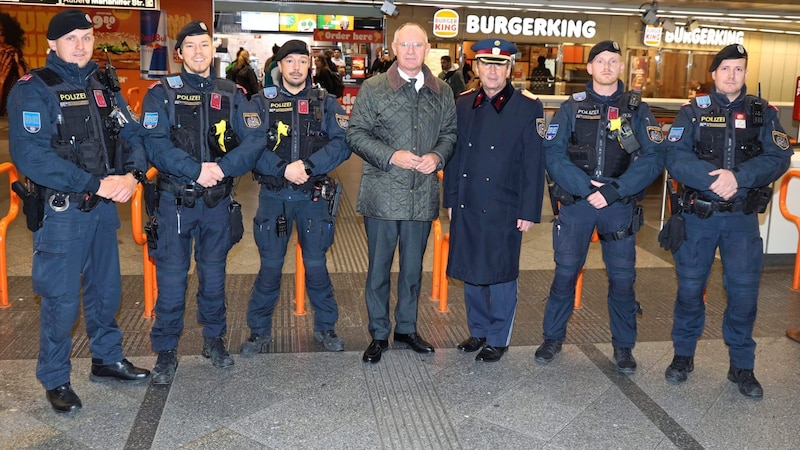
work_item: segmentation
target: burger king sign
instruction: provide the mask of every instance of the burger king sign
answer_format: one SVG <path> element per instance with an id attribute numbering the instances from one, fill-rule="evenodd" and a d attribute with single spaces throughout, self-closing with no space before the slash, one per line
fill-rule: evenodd
<path id="1" fill-rule="evenodd" d="M 441 9 L 436 12 L 433 18 L 433 32 L 434 36 L 445 38 L 453 38 L 457 36 L 459 27 L 459 14 L 455 11 L 451 9 Z"/>

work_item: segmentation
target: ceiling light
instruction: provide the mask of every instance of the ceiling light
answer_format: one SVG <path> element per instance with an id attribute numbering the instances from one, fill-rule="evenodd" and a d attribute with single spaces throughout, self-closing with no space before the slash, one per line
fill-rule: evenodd
<path id="1" fill-rule="evenodd" d="M 641 20 L 645 23 L 651 25 L 656 25 L 658 20 L 657 13 L 657 1 L 653 0 L 652 4 L 646 8 L 642 12 L 642 16 Z M 640 6 L 640 10 L 648 4 L 646 2 Z"/>

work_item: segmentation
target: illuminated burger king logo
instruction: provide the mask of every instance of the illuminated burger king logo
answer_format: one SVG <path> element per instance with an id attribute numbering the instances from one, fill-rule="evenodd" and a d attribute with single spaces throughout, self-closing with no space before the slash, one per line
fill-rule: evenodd
<path id="1" fill-rule="evenodd" d="M 459 15 L 456 11 L 449 9 L 441 9 L 436 12 L 433 18 L 433 34 L 438 37 L 449 38 L 457 37 L 459 24 Z"/>

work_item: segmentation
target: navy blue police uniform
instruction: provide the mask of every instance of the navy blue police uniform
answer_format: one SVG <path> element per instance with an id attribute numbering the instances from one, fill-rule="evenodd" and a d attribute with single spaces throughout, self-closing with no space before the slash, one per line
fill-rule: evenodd
<path id="1" fill-rule="evenodd" d="M 193 242 L 199 280 L 198 297 L 198 322 L 202 324 L 204 338 L 220 337 L 226 333 L 225 276 L 227 255 L 232 246 L 230 212 L 233 178 L 251 171 L 265 146 L 263 122 L 257 108 L 247 100 L 246 94 L 231 81 L 213 76 L 214 70 L 212 65 L 211 76 L 205 77 L 182 70 L 181 74 L 164 77 L 150 87 L 144 99 L 142 121 L 148 159 L 159 172 L 157 184 L 160 196 L 155 213 L 158 226 L 156 246 L 149 254 L 154 257 L 157 269 L 158 300 L 155 307 L 156 319 L 151 331 L 152 349 L 157 352 L 167 352 L 175 349 L 184 324 L 185 296 Z M 216 161 L 226 177 L 213 187 L 204 188 L 195 182 L 201 172 L 202 163 Z"/>
<path id="2" fill-rule="evenodd" d="M 333 333 L 338 317 L 338 309 L 326 264 L 326 253 L 334 241 L 335 220 L 329 209 L 335 181 L 326 175 L 350 157 L 351 152 L 345 138 L 349 118 L 335 97 L 307 79 L 305 87 L 295 95 L 287 91 L 281 78 L 279 85 L 264 88 L 259 96 L 254 96 L 252 101 L 258 104 L 264 116 L 269 117 L 267 147 L 256 164 L 253 177 L 261 184 L 258 210 L 254 219 L 254 238 L 260 253 L 261 265 L 248 305 L 247 321 L 252 333 L 250 343 L 259 346 L 253 352 L 265 351 L 272 328 L 272 315 L 280 293 L 281 274 L 292 226 L 296 222 L 306 274 L 306 286 L 314 312 L 314 330 L 319 342 L 327 337 L 319 333 Z M 299 160 L 303 161 L 309 180 L 299 186 L 284 178 L 286 165 Z M 290 54 L 308 54 L 306 44 L 299 41 L 289 41 L 282 47 L 275 59 L 281 59 Z M 342 350 L 341 342 L 325 346 L 329 350 Z M 246 354 L 250 351 L 244 343 L 242 352 Z"/>
<path id="3" fill-rule="evenodd" d="M 47 55 L 45 67 L 31 71 L 20 79 L 11 92 L 8 103 L 10 152 L 15 166 L 34 183 L 42 215 L 36 218 L 28 217 L 29 227 L 34 228 L 32 278 L 34 291 L 41 296 L 40 327 L 40 351 L 36 371 L 37 377 L 48 391 L 70 382 L 71 332 L 79 316 L 82 288 L 85 320 L 92 357 L 94 376 L 97 367 L 123 362 L 122 334 L 115 320 L 121 301 L 121 283 L 117 233 L 120 223 L 116 205 L 95 195 L 103 177 L 131 173 L 140 181 L 147 166 L 138 126 L 119 91 L 114 92 L 101 78 L 107 75 L 93 60 L 82 68 L 59 57 L 54 50 Z M 47 39 L 55 40 L 76 29 L 86 30 L 93 26 L 87 15 L 77 10 L 65 10 L 51 21 Z M 144 379 L 150 373 L 139 368 L 137 376 L 130 365 L 132 379 Z M 80 403 L 76 396 L 73 402 L 59 411 L 80 409 Z"/>
<path id="4" fill-rule="evenodd" d="M 445 168 L 443 206 L 451 210 L 450 239 L 451 243 L 447 269 L 448 276 L 464 281 L 468 328 L 471 335 L 503 353 L 509 344 L 517 302 L 517 284 L 522 233 L 517 227 L 517 219 L 540 222 L 544 184 L 544 157 L 542 146 L 545 125 L 542 104 L 531 92 L 516 90 L 508 81 L 501 91 L 490 97 L 481 89 L 464 92 L 456 100 L 458 136 L 454 155 Z M 479 64 L 494 63 L 510 64 L 511 56 L 517 52 L 514 45 L 502 39 L 485 39 L 474 44 L 472 49 L 481 60 Z M 462 350 L 473 351 L 478 349 L 477 345 L 461 346 Z"/>
<path id="5" fill-rule="evenodd" d="M 586 91 L 575 93 L 561 105 L 546 130 L 544 143 L 547 171 L 552 180 L 551 195 L 559 201 L 561 206 L 553 225 L 553 243 L 556 268 L 547 303 L 543 323 L 543 337 L 560 345 L 566 337 L 567 322 L 572 313 L 577 277 L 585 262 L 592 234 L 596 228 L 599 235 L 609 283 L 607 300 L 614 349 L 633 349 L 637 335 L 636 324 L 637 304 L 634 291 L 635 273 L 635 233 L 640 225 L 641 214 L 635 203 L 644 195 L 644 190 L 663 169 L 662 132 L 649 107 L 632 93 L 626 93 L 622 82 L 618 80 L 616 93 L 605 97 L 594 91 L 592 81 L 587 82 Z M 598 189 L 609 205 L 597 210 L 585 198 Z M 606 50 L 619 53 L 619 49 L 613 41 L 605 41 L 595 46 L 599 53 Z M 624 148 L 619 136 L 633 133 L 636 142 L 628 142 L 628 149 Z M 605 183 L 600 189 L 591 185 L 592 180 Z"/>
<path id="6" fill-rule="evenodd" d="M 682 216 L 685 223 L 685 241 L 673 252 L 678 280 L 672 334 L 675 356 L 694 357 L 697 342 L 704 328 L 705 316 L 704 291 L 718 247 L 724 270 L 723 278 L 727 299 L 722 328 L 732 367 L 750 371 L 754 368 L 756 344 L 752 337 L 763 258 L 763 246 L 759 231 L 758 212 L 763 212 L 771 195 L 771 189 L 765 188 L 788 170 L 792 153 L 788 138 L 779 121 L 776 108 L 758 97 L 747 94 L 746 85 L 736 99 L 731 100 L 713 86 L 710 94 L 696 97 L 682 107 L 667 137 L 666 165 L 672 177 L 684 185 L 681 203 Z M 718 168 L 732 171 L 738 185 L 737 193 L 726 201 L 709 188 L 719 176 L 708 174 Z M 723 59 L 747 58 L 742 46 L 725 47 L 710 66 L 712 73 Z M 748 389 L 745 395 L 761 396 L 760 385 L 757 390 Z"/>

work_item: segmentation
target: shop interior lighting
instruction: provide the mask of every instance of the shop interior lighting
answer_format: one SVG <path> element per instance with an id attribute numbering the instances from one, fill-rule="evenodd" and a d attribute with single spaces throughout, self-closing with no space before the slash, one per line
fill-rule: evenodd
<path id="1" fill-rule="evenodd" d="M 653 0 L 652 4 L 648 6 L 648 3 L 645 3 L 640 6 L 640 9 L 645 8 L 642 12 L 642 21 L 647 24 L 652 25 L 657 25 L 658 20 L 657 13 L 658 8 L 656 0 Z"/>
<path id="2" fill-rule="evenodd" d="M 674 20 L 670 18 L 666 18 L 664 19 L 660 19 L 659 23 L 661 27 L 665 30 L 669 32 L 674 32 L 676 28 L 676 25 Z"/>

